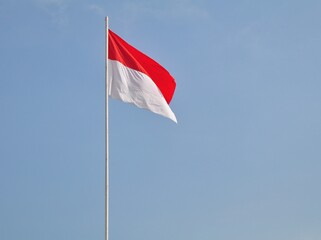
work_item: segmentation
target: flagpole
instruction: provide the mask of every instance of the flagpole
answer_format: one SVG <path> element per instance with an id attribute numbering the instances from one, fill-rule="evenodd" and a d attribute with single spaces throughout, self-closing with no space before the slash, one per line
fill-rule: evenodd
<path id="1" fill-rule="evenodd" d="M 108 79 L 108 17 L 105 17 L 105 240 L 108 240 L 109 234 L 109 182 L 109 151 L 108 130 Z"/>

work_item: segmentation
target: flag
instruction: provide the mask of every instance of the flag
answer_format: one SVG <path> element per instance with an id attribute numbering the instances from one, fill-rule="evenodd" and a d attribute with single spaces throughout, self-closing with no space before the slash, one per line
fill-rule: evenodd
<path id="1" fill-rule="evenodd" d="M 176 83 L 174 79 L 167 70 L 155 61 L 126 42 L 116 34 L 110 30 L 108 30 L 108 76 L 109 96 L 137 106 L 137 107 L 147 109 L 155 113 L 171 119 L 175 122 L 177 122 L 175 115 L 169 106 L 169 104 L 172 98 L 176 87 Z"/>

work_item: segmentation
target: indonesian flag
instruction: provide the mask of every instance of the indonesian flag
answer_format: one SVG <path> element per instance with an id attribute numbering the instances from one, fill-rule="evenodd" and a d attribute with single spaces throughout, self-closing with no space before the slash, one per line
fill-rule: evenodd
<path id="1" fill-rule="evenodd" d="M 176 118 L 169 105 L 174 93 L 176 85 L 174 78 L 170 75 L 168 71 L 152 59 L 136 49 L 110 30 L 108 30 L 108 69 L 109 95 L 113 98 L 121 100 L 125 102 L 133 104 L 140 108 L 147 109 L 177 122 Z"/>

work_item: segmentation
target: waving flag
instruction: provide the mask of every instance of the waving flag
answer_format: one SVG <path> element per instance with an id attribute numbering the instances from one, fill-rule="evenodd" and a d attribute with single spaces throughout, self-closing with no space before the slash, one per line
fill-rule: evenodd
<path id="1" fill-rule="evenodd" d="M 108 29 L 108 69 L 109 95 L 113 98 L 121 100 L 128 103 L 131 103 L 141 108 L 147 109 L 155 113 L 171 119 L 175 122 L 177 122 L 176 118 L 169 105 L 175 91 L 176 83 L 174 79 L 165 68 L 126 42 L 112 31 Z"/>

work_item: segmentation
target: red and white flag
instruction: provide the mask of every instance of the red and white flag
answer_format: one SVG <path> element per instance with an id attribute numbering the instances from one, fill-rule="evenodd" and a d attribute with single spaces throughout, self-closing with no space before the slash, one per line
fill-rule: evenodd
<path id="1" fill-rule="evenodd" d="M 174 78 L 170 75 L 168 71 L 152 59 L 136 49 L 110 30 L 108 30 L 108 69 L 109 95 L 113 98 L 121 100 L 125 102 L 134 104 L 138 107 L 146 109 L 163 116 L 169 118 L 175 122 L 177 122 L 176 118 L 169 105 L 174 93 L 176 85 Z"/>

